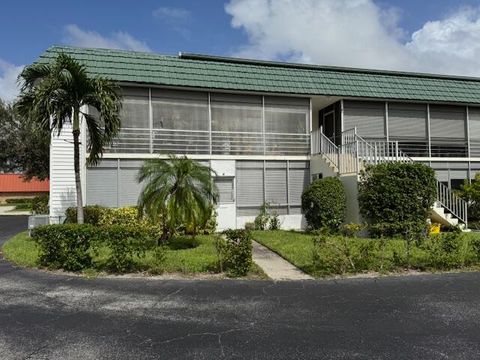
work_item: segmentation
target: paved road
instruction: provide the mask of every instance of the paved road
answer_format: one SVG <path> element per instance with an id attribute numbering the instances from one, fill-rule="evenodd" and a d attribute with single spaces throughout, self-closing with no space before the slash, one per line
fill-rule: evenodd
<path id="1" fill-rule="evenodd" d="M 56 275 L 16 268 L 3 261 L 0 267 L 0 359 L 7 359 L 239 359 L 478 359 L 480 355 L 480 274 L 476 273 L 336 281 L 308 281 L 276 283 L 265 281 L 163 281 L 143 279 L 90 279 Z M 0 228 L 5 229 L 2 218 Z"/>

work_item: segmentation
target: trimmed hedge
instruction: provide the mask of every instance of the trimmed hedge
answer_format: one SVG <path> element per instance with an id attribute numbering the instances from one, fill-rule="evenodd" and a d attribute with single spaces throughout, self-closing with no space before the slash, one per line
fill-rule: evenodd
<path id="1" fill-rule="evenodd" d="M 103 215 L 108 209 L 104 207 L 97 205 L 92 205 L 83 207 L 84 213 L 84 224 L 99 225 Z M 72 224 L 77 223 L 77 207 L 71 207 L 66 210 L 66 218 L 65 223 L 69 223 Z"/>
<path id="2" fill-rule="evenodd" d="M 227 230 L 223 232 L 227 240 L 220 238 L 216 245 L 219 253 L 221 271 L 226 270 L 227 274 L 232 277 L 246 276 L 251 268 L 252 264 L 252 238 L 250 232 L 245 230 Z"/>
<path id="3" fill-rule="evenodd" d="M 436 197 L 436 183 L 434 170 L 428 166 L 418 163 L 384 163 L 372 166 L 368 166 L 362 174 L 361 182 L 359 186 L 359 203 L 362 215 L 373 225 L 382 224 L 386 227 L 391 226 L 389 235 L 394 235 L 390 232 L 397 233 L 401 230 L 393 230 L 395 224 L 406 224 L 425 223 Z"/>
<path id="4" fill-rule="evenodd" d="M 145 250 L 156 248 L 156 242 L 150 233 L 139 227 L 124 225 L 117 225 L 100 227 L 89 224 L 63 224 L 42 226 L 32 230 L 32 239 L 39 245 L 40 251 L 39 261 L 40 265 L 56 269 L 63 269 L 69 271 L 77 271 L 96 266 L 92 261 L 92 254 L 102 247 L 108 248 L 106 263 L 107 269 L 116 272 L 123 272 L 130 269 L 135 256 L 141 257 L 145 255 Z"/>
<path id="5" fill-rule="evenodd" d="M 309 227 L 312 230 L 316 230 L 326 228 L 332 231 L 337 231 L 340 225 L 344 222 L 346 209 L 346 198 L 344 186 L 338 178 L 329 177 L 324 179 L 316 180 L 305 189 L 302 195 L 302 209 Z"/>
<path id="6" fill-rule="evenodd" d="M 34 228 L 31 235 L 33 239 L 40 247 L 40 255 L 39 259 L 40 265 L 56 269 L 64 269 L 68 271 L 79 271 L 92 265 L 92 258 L 90 254 L 90 250 L 94 241 L 98 238 L 99 233 L 97 228 L 89 224 L 80 225 L 74 224 L 66 224 L 62 225 L 48 225 Z"/>

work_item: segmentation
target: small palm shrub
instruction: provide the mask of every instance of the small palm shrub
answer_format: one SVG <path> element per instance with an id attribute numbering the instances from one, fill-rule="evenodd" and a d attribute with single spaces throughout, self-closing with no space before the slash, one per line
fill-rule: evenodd
<path id="1" fill-rule="evenodd" d="M 144 213 L 153 222 L 160 221 L 162 226 L 161 241 L 167 241 L 177 232 L 189 226 L 194 231 L 205 226 L 206 222 L 211 218 L 212 205 L 218 200 L 218 191 L 212 179 L 212 171 L 209 167 L 202 165 L 196 161 L 185 157 L 180 158 L 173 155 L 166 159 L 154 159 L 145 161 L 138 175 L 138 181 L 145 184 L 138 202 L 141 217 Z"/>

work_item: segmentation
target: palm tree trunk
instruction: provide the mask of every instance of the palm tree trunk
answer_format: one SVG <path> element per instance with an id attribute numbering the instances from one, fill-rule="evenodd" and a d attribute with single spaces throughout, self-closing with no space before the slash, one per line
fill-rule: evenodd
<path id="1" fill-rule="evenodd" d="M 73 128 L 74 154 L 74 163 L 75 183 L 76 187 L 77 219 L 77 224 L 83 224 L 84 222 L 83 204 L 81 183 L 80 172 L 80 151 L 79 140 L 80 130 L 79 113 L 79 109 L 74 109 L 73 120 Z"/>

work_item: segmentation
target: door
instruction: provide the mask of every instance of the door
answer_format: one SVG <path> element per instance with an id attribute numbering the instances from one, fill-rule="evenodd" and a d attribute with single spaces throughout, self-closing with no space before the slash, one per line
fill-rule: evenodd
<path id="1" fill-rule="evenodd" d="M 219 197 L 217 204 L 217 230 L 221 231 L 223 230 L 236 228 L 236 211 L 235 200 L 234 181 L 234 177 L 216 177 L 214 181 L 218 189 Z"/>
<path id="2" fill-rule="evenodd" d="M 333 110 L 327 113 L 324 113 L 323 118 L 323 131 L 326 136 L 333 142 L 336 143 L 335 140 L 335 113 Z"/>

